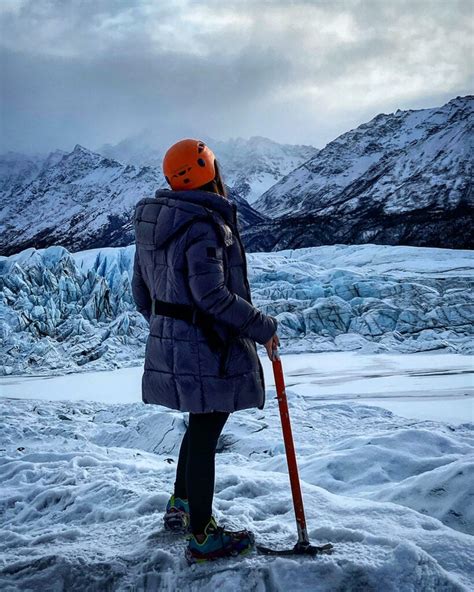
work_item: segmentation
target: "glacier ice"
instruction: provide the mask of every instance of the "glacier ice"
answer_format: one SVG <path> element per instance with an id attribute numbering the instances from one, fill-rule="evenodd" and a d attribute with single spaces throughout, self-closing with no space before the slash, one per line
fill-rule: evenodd
<path id="1" fill-rule="evenodd" d="M 51 247 L 44 250 L 28 249 L 15 256 L 1 260 L 0 324 L 2 337 L 3 374 L 32 373 L 48 370 L 68 371 L 83 368 L 117 367 L 129 363 L 138 363 L 144 352 L 148 324 L 135 310 L 131 292 L 129 276 L 131 267 L 132 249 L 119 249 L 113 259 L 100 252 L 96 254 L 90 268 L 79 265 L 71 254 L 63 247 Z"/>
<path id="2" fill-rule="evenodd" d="M 247 255 L 253 302 L 261 310 L 278 318 L 282 352 L 361 350 L 373 352 L 416 352 L 442 349 L 446 351 L 468 353 L 474 350 L 472 340 L 474 313 L 474 257 L 471 251 L 409 247 L 370 245 L 353 246 L 335 245 L 326 247 L 313 247 Z M 73 253 L 58 245 L 38 250 L 31 248 L 0 260 L 0 331 L 3 374 L 50 373 L 111 368 L 142 363 L 148 328 L 147 323 L 135 308 L 130 287 L 134 250 L 133 246 L 95 249 Z"/>

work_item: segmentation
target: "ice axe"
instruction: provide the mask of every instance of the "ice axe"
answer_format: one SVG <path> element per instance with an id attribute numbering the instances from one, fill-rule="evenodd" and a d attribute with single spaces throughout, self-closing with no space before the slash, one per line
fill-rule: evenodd
<path id="1" fill-rule="evenodd" d="M 256 548 L 259 553 L 270 555 L 308 555 L 313 556 L 321 554 L 329 554 L 333 551 L 333 546 L 330 542 L 322 546 L 315 546 L 310 543 L 307 531 L 304 509 L 292 432 L 288 406 L 283 373 L 281 359 L 276 345 L 274 345 L 272 351 L 272 363 L 281 420 L 284 441 L 293 501 L 297 527 L 298 541 L 292 549 L 282 550 L 274 550 L 256 544 Z"/>

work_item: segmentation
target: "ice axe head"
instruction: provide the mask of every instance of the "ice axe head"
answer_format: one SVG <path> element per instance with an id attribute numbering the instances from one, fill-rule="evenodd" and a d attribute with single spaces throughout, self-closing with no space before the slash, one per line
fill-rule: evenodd
<path id="1" fill-rule="evenodd" d="M 330 543 L 320 546 L 315 546 L 309 543 L 303 542 L 299 542 L 295 544 L 293 550 L 293 554 L 302 555 L 307 555 L 314 556 L 322 554 L 331 554 L 333 551 L 333 547 Z"/>
<path id="2" fill-rule="evenodd" d="M 333 545 L 330 543 L 320 546 L 316 546 L 312 545 L 308 542 L 298 542 L 293 548 L 287 549 L 271 549 L 263 546 L 257 545 L 257 550 L 260 554 L 278 556 L 301 555 L 308 555 L 314 557 L 318 555 L 328 554 L 332 554 L 334 550 Z"/>

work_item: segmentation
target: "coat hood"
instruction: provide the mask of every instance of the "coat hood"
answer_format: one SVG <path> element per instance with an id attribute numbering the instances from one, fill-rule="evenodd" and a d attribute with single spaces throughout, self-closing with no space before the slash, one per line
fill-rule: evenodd
<path id="1" fill-rule="evenodd" d="M 144 198 L 136 204 L 134 222 L 136 243 L 142 247 L 150 249 L 163 247 L 171 238 L 197 219 L 209 219 L 214 222 L 219 230 L 226 245 L 232 244 L 233 238 L 231 229 L 236 223 L 236 214 L 237 206 L 226 198 L 213 192 L 198 190 L 175 191 L 168 189 L 157 189 L 154 198 Z"/>

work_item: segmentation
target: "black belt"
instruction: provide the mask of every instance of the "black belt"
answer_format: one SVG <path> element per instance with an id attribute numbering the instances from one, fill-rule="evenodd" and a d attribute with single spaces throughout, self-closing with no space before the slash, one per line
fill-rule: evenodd
<path id="1" fill-rule="evenodd" d="M 151 315 L 161 315 L 183 320 L 200 327 L 211 349 L 221 354 L 220 375 L 224 375 L 230 341 L 224 341 L 213 326 L 213 317 L 195 306 L 184 304 L 174 303 L 153 299 L 151 309 Z"/>

